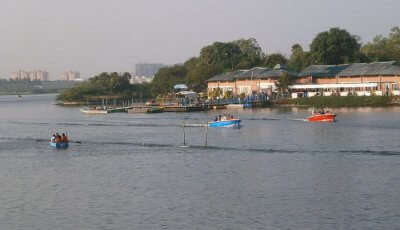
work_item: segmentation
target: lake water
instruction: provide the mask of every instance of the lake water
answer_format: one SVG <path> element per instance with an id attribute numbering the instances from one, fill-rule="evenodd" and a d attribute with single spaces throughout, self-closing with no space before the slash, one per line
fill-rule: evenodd
<path id="1" fill-rule="evenodd" d="M 183 123 L 201 124 L 223 111 L 186 113 L 83 115 L 78 108 L 53 106 L 55 95 L 36 95 L 19 98 L 12 96 L 0 96 L 0 229 L 39 229 L 44 230 L 67 229 L 364 229 L 400 229 L 400 107 L 345 109 L 334 110 L 338 115 L 338 122 L 329 124 L 318 124 L 308 123 L 302 120 L 310 114 L 308 110 L 287 109 L 230 110 L 242 119 L 242 128 L 208 128 L 208 147 L 204 147 L 205 128 L 185 128 L 187 148 L 183 148 Z M 54 131 L 68 132 L 70 138 L 83 143 L 72 143 L 68 150 L 57 150 L 48 146 L 47 140 Z"/>

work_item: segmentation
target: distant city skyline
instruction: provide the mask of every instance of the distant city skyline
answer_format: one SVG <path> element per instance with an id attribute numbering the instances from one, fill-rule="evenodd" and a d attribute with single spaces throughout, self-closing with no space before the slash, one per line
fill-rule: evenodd
<path id="1" fill-rule="evenodd" d="M 15 80 L 29 80 L 34 81 L 36 80 L 45 81 L 49 80 L 49 74 L 47 71 L 43 70 L 35 70 L 31 71 L 19 70 L 18 71 L 12 72 L 10 75 L 10 79 Z"/>
<path id="2" fill-rule="evenodd" d="M 50 80 L 58 79 L 65 70 L 79 70 L 82 78 L 88 78 L 101 72 L 133 72 L 135 63 L 163 63 L 167 65 L 182 63 L 190 57 L 198 56 L 201 48 L 216 41 L 229 41 L 252 37 L 256 38 L 263 50 L 269 53 L 279 52 L 289 56 L 292 44 L 299 43 L 307 50 L 312 39 L 319 33 L 333 27 L 338 27 L 348 30 L 351 34 L 360 36 L 364 44 L 378 34 L 387 35 L 392 27 L 399 26 L 400 16 L 397 11 L 400 7 L 400 1 L 392 0 L 371 1 L 355 0 L 349 1 L 343 0 L 331 1 L 309 0 L 305 1 L 285 0 L 280 1 L 264 0 L 241 1 L 223 0 L 192 0 L 182 1 L 176 0 L 153 2 L 141 0 L 88 0 L 84 1 L 74 0 L 64 1 L 42 0 L 35 1 L 25 0 L 3 0 L 0 10 L 3 20 L 0 21 L 0 78 L 9 78 L 11 73 L 20 69 L 46 69 L 50 74 Z"/>

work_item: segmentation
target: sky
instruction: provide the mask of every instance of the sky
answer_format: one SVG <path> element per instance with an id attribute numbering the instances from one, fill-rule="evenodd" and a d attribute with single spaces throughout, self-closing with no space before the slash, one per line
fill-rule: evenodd
<path id="1" fill-rule="evenodd" d="M 11 72 L 19 70 L 33 70 L 40 69 L 48 71 L 51 79 L 59 79 L 62 72 L 71 70 L 80 71 L 82 77 L 89 78 L 100 72 L 133 72 L 135 63 L 158 63 L 171 64 L 182 63 L 190 57 L 198 56 L 201 48 L 216 41 L 229 41 L 252 37 L 256 38 L 263 50 L 268 53 L 279 52 L 289 56 L 291 47 L 294 43 L 300 43 L 307 51 L 313 38 L 319 33 L 333 27 L 339 27 L 361 37 L 364 44 L 379 34 L 387 35 L 392 27 L 400 25 L 400 0 L 381 0 L 377 1 L 355 0 L 226 0 L 0 0 L 0 78 L 9 78 Z"/>

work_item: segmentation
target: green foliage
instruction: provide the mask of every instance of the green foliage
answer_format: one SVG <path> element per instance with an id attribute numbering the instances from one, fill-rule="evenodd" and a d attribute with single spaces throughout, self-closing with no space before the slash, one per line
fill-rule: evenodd
<path id="1" fill-rule="evenodd" d="M 257 41 L 253 38 L 248 38 L 250 39 L 242 39 L 234 41 L 233 42 L 233 43 L 238 45 L 240 49 L 241 53 L 240 62 L 236 65 L 236 69 L 246 69 L 250 68 L 254 66 L 261 65 L 263 61 L 265 55 L 264 55 L 260 46 Z"/>
<path id="2" fill-rule="evenodd" d="M 204 91 L 206 88 L 206 80 L 207 80 L 215 75 L 220 73 L 224 71 L 220 65 L 208 65 L 201 62 L 199 58 L 191 58 L 193 59 L 189 59 L 189 61 L 185 62 L 184 67 L 185 67 L 187 71 L 186 78 L 186 83 L 191 89 L 196 91 L 199 92 Z"/>
<path id="3" fill-rule="evenodd" d="M 284 72 L 280 77 L 276 83 L 276 85 L 280 92 L 282 93 L 286 91 L 287 91 L 288 87 L 293 83 L 294 79 L 286 72 Z"/>
<path id="4" fill-rule="evenodd" d="M 26 79 L 22 80 L 12 80 L 0 79 L 0 95 L 11 94 L 31 94 L 52 93 L 56 93 L 64 89 L 72 88 L 76 83 L 71 81 L 38 81 L 40 80 L 31 81 Z"/>
<path id="5" fill-rule="evenodd" d="M 310 52 L 305 52 L 301 46 L 302 45 L 296 44 L 294 45 L 293 45 L 291 50 L 292 54 L 291 55 L 288 63 L 289 67 L 290 68 L 298 72 L 310 65 L 312 62 L 311 56 Z"/>
<path id="6" fill-rule="evenodd" d="M 131 77 L 129 73 L 125 73 L 121 75 L 115 72 L 111 73 L 102 73 L 90 79 L 79 84 L 70 89 L 64 91 L 58 95 L 57 100 L 66 101 L 75 101 L 77 102 L 84 101 L 89 98 L 104 97 L 110 96 L 115 98 L 115 97 L 123 99 L 140 98 L 150 98 L 151 96 L 149 84 L 135 84 L 131 85 L 129 82 L 130 77 Z"/>
<path id="7" fill-rule="evenodd" d="M 311 97 L 292 99 L 292 103 L 299 105 L 310 106 L 318 108 L 331 107 L 346 107 L 369 106 L 381 106 L 388 105 L 392 102 L 392 97 L 386 96 L 348 96 L 344 97 L 338 96 L 332 96 L 328 97 L 326 96 L 314 96 L 316 97 Z"/>
<path id="8" fill-rule="evenodd" d="M 225 71 L 230 71 L 240 69 L 253 68 L 251 67 L 262 65 L 264 58 L 261 48 L 254 38 L 249 39 L 242 39 L 230 42 L 216 42 L 201 49 L 200 56 L 191 58 L 182 65 L 178 65 L 170 67 L 163 68 L 159 70 L 154 79 L 152 85 L 152 89 L 153 95 L 164 95 L 172 91 L 174 84 L 186 83 L 189 88 L 198 92 L 206 90 L 206 80 L 216 75 Z"/>
<path id="9" fill-rule="evenodd" d="M 381 35 L 377 35 L 373 40 L 373 41 L 368 43 L 361 48 L 361 52 L 371 61 L 389 61 L 393 60 L 400 61 L 400 27 L 393 27 L 390 32 L 388 38 Z"/>
<path id="10" fill-rule="evenodd" d="M 233 97 L 233 92 L 228 90 L 229 91 L 225 91 L 224 96 L 225 99 L 228 99 Z"/>
<path id="11" fill-rule="evenodd" d="M 360 47 L 361 46 L 358 41 L 359 39 L 358 37 L 351 34 L 345 30 L 338 28 L 332 28 L 328 31 L 322 32 L 317 35 L 312 42 L 310 46 L 310 50 L 312 58 L 314 63 L 319 64 L 340 64 L 352 62 L 357 60 L 358 55 Z"/>
<path id="12" fill-rule="evenodd" d="M 157 73 L 154 78 L 151 85 L 151 89 L 154 95 L 156 96 L 160 94 L 166 94 L 172 91 L 175 84 L 182 84 L 186 82 L 187 69 L 186 69 L 184 65 L 173 65 L 175 66 L 161 68 Z"/>
<path id="13" fill-rule="evenodd" d="M 266 66 L 270 68 L 273 68 L 275 65 L 280 64 L 286 65 L 288 62 L 287 58 L 283 55 L 279 53 L 274 53 L 270 55 L 269 55 L 264 58 L 264 66 Z"/>
<path id="14" fill-rule="evenodd" d="M 211 91 L 210 91 L 208 96 L 213 99 L 221 98 L 222 94 L 222 92 L 223 92 L 221 88 L 215 88 Z"/>

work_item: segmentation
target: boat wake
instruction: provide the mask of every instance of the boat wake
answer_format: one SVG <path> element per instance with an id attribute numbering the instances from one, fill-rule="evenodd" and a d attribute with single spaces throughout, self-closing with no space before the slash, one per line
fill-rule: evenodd
<path id="1" fill-rule="evenodd" d="M 391 156 L 400 156 L 400 151 L 380 150 L 371 150 L 367 149 L 363 150 L 320 150 L 316 151 L 303 149 L 274 149 L 246 147 L 241 148 L 239 147 L 213 146 L 191 145 L 172 144 L 136 142 L 110 141 L 102 141 L 80 140 L 71 140 L 70 143 L 74 143 L 73 147 L 78 147 L 82 145 L 87 146 L 93 145 L 94 146 L 117 145 L 143 147 L 170 148 L 176 148 L 195 149 L 207 151 L 213 150 L 216 151 L 224 151 L 245 152 L 277 154 L 281 153 L 284 154 L 294 154 L 298 153 L 303 154 L 335 154 L 366 155 Z M 49 140 L 45 139 L 30 137 L 19 138 L 7 137 L 0 137 L 0 142 L 11 142 L 15 144 L 14 146 L 19 147 L 18 143 L 25 142 L 31 142 L 30 144 L 36 143 L 42 145 L 47 148 Z M 0 147 L 0 151 L 2 150 Z"/>
<path id="2" fill-rule="evenodd" d="M 307 119 L 291 118 L 288 118 L 288 120 L 294 121 L 298 121 L 307 122 Z"/>
<path id="3" fill-rule="evenodd" d="M 183 125 L 179 124 L 165 124 L 145 123 L 133 123 L 129 122 L 119 123 L 73 123 L 57 122 L 53 123 L 49 122 L 6 122 L 9 124 L 33 125 L 41 125 L 62 126 L 84 126 L 88 127 L 92 126 L 99 127 L 180 127 Z"/>

